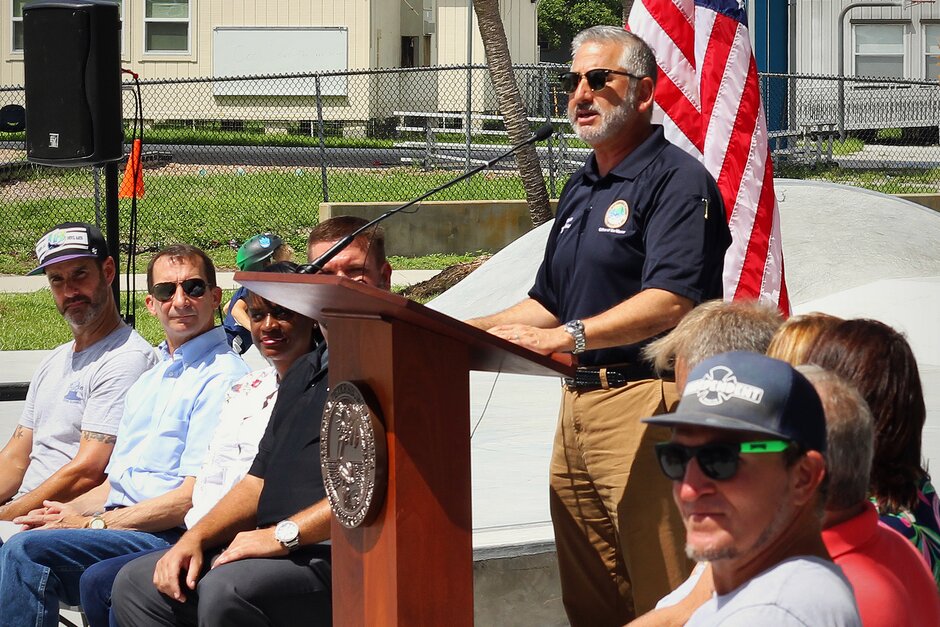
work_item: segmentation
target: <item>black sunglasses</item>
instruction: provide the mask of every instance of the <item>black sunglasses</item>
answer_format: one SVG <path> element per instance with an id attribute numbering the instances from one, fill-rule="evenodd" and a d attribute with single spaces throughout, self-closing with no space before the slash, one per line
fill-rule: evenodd
<path id="1" fill-rule="evenodd" d="M 154 284 L 149 292 L 158 302 L 165 302 L 171 300 L 175 294 L 178 285 L 182 286 L 183 291 L 188 297 L 195 298 L 199 298 L 205 295 L 208 287 L 206 281 L 200 278 L 193 278 L 178 282 L 165 282 Z"/>
<path id="2" fill-rule="evenodd" d="M 626 76 L 637 79 L 642 78 L 628 72 L 609 69 L 593 69 L 584 73 L 572 72 L 564 72 L 559 75 L 560 84 L 562 89 L 568 93 L 572 93 L 576 91 L 583 75 L 586 79 L 591 90 L 595 92 L 604 88 L 609 81 L 610 74 Z"/>
<path id="3" fill-rule="evenodd" d="M 684 478 L 689 461 L 694 457 L 702 471 L 706 476 L 714 480 L 723 481 L 732 479 L 738 470 L 741 454 L 776 453 L 784 451 L 790 447 L 792 443 L 781 440 L 769 440 L 734 443 L 711 443 L 699 446 L 686 446 L 671 442 L 656 444 L 656 454 L 663 473 L 672 481 L 680 481 Z"/>

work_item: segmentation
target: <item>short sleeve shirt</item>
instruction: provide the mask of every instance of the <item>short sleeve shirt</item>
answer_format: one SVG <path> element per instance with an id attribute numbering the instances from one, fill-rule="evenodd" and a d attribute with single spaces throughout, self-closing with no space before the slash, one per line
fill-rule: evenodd
<path id="1" fill-rule="evenodd" d="M 253 342 L 250 330 L 240 325 L 236 320 L 232 312 L 237 302 L 247 299 L 248 289 L 244 287 L 239 287 L 233 295 L 228 304 L 228 312 L 225 317 L 222 324 L 228 338 L 229 344 L 233 346 L 238 352 L 243 353 L 252 346 Z M 238 341 L 238 347 L 234 346 L 237 339 Z"/>
<path id="2" fill-rule="evenodd" d="M 126 393 L 142 374 L 157 362 L 156 352 L 137 332 L 122 323 L 107 336 L 81 351 L 74 351 L 74 341 L 59 346 L 40 364 L 32 378 L 19 424 L 33 431 L 29 465 L 17 495 L 21 495 L 33 490 L 75 457 L 79 449 L 81 431 L 87 431 L 115 435 L 122 415 Z"/>
<path id="3" fill-rule="evenodd" d="M 256 456 L 259 442 L 265 430 L 277 398 L 278 376 L 274 366 L 250 373 L 238 381 L 228 392 L 225 398 L 219 422 L 208 448 L 208 452 L 201 468 L 197 474 L 192 497 L 192 507 L 185 517 L 185 527 L 191 528 L 237 483 L 244 477 Z"/>
<path id="4" fill-rule="evenodd" d="M 880 512 L 881 522 L 907 538 L 915 547 L 928 564 L 938 588 L 940 588 L 940 497 L 929 480 L 925 479 L 919 483 L 916 503 L 914 509 L 891 513 Z"/>
<path id="5" fill-rule="evenodd" d="M 594 154 L 569 180 L 559 200 L 559 208 L 534 285 L 528 294 L 562 322 L 598 315 L 645 289 L 658 288 L 698 302 L 722 296 L 723 257 L 731 239 L 718 187 L 703 165 L 664 138 L 662 126 L 654 126 L 652 134 L 604 177 L 599 174 Z M 587 351 L 579 357 L 581 365 L 607 365 L 637 362 L 645 341 L 632 345 Z"/>
<path id="6" fill-rule="evenodd" d="M 196 475 L 208 450 L 208 445 L 219 419 L 225 395 L 235 382 L 250 371 L 242 358 L 231 350 L 222 327 L 216 327 L 180 345 L 171 355 L 161 344 L 161 362 L 141 376 L 128 392 L 116 443 L 107 470 L 111 489 L 105 507 L 129 506 L 161 495 L 180 486 L 186 477 Z"/>
<path id="7" fill-rule="evenodd" d="M 878 522 L 878 515 L 874 505 L 868 502 L 866 509 L 858 515 L 822 531 L 822 538 L 830 555 L 853 586 L 863 624 L 872 626 L 883 625 L 940 625 L 940 600 L 934 579 L 923 558 L 905 537 Z"/>
<path id="8" fill-rule="evenodd" d="M 249 473 L 264 480 L 264 485 L 258 502 L 257 527 L 264 527 L 272 525 L 322 500 L 326 495 L 320 464 L 320 431 L 323 412 L 328 394 L 327 354 L 325 345 L 321 344 L 318 348 L 296 361 L 282 380 L 273 412 Z"/>
<path id="9" fill-rule="evenodd" d="M 732 626 L 749 627 L 757 625 L 804 627 L 862 627 L 851 586 L 836 565 L 815 557 L 802 556 L 788 559 L 755 576 L 734 590 L 722 595 L 715 594 L 693 613 L 686 625 L 690 627 Z M 704 569 L 698 567 L 689 579 L 657 604 L 657 608 L 674 605 L 690 593 Z"/>

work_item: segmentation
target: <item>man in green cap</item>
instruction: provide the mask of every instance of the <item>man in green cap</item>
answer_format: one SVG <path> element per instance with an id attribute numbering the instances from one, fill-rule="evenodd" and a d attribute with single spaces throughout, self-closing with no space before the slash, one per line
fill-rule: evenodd
<path id="1" fill-rule="evenodd" d="M 278 236 L 268 231 L 249 238 L 239 249 L 236 256 L 236 264 L 239 271 L 258 271 L 271 264 L 282 261 L 290 261 L 293 255 L 293 249 Z M 233 295 L 229 302 L 223 308 L 224 319 L 223 323 L 229 342 L 233 349 L 242 354 L 250 348 L 252 344 L 246 298 L 248 289 L 240 287 Z"/>

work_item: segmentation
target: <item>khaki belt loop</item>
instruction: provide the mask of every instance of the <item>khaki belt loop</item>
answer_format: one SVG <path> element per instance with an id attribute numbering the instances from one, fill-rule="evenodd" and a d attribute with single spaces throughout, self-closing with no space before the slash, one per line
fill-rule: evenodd
<path id="1" fill-rule="evenodd" d="M 607 378 L 607 368 L 602 366 L 599 370 L 599 377 L 602 389 L 609 390 L 610 388 Z"/>

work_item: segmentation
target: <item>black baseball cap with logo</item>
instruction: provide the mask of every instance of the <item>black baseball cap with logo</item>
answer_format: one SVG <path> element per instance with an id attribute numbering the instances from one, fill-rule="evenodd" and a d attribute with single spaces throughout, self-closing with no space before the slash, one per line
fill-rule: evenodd
<path id="1" fill-rule="evenodd" d="M 35 252 L 40 265 L 28 274 L 35 275 L 44 272 L 46 267 L 52 264 L 81 257 L 92 257 L 103 260 L 109 256 L 107 243 L 102 233 L 98 227 L 92 224 L 77 222 L 66 222 L 55 227 L 43 235 L 38 241 L 35 247 Z"/>
<path id="2" fill-rule="evenodd" d="M 826 425 L 824 411 L 819 397 L 811 383 L 788 363 L 759 354 L 739 351 L 721 354 L 704 360 L 691 371 L 676 412 L 645 419 L 645 423 L 668 426 L 692 426 L 766 434 L 797 443 L 804 449 L 826 452 Z"/>

